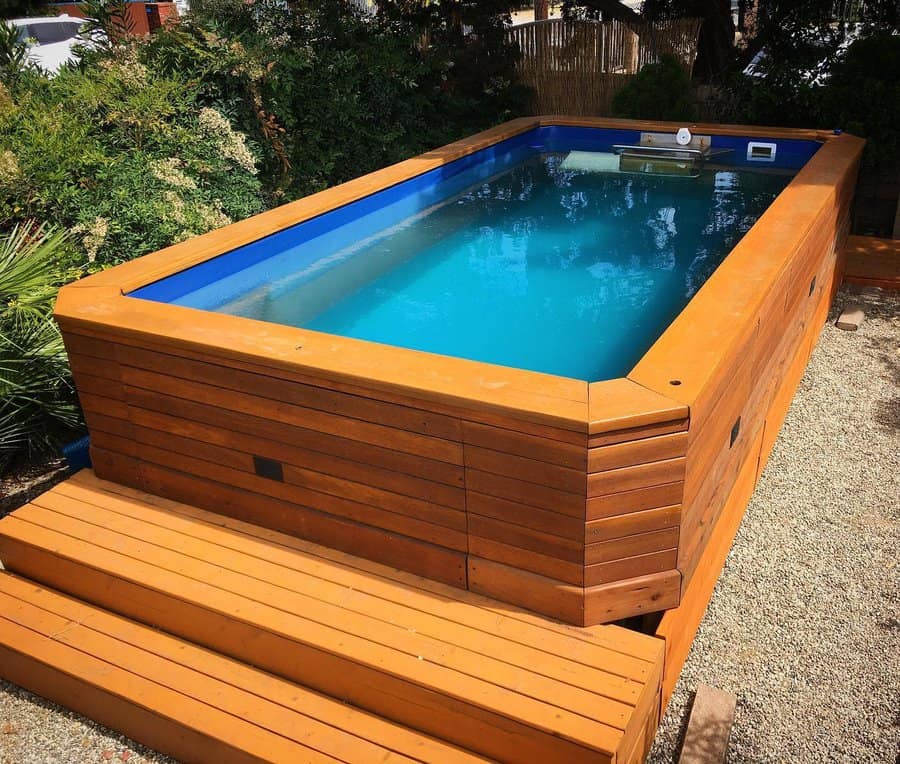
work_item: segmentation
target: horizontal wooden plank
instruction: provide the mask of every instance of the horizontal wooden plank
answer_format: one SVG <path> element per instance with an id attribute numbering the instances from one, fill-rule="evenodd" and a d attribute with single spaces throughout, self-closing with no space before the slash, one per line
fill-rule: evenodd
<path id="1" fill-rule="evenodd" d="M 584 558 L 584 542 L 568 539 L 512 524 L 492 518 L 480 516 L 470 512 L 468 516 L 468 534 L 490 539 L 523 549 L 527 549 L 548 556 L 582 565 Z"/>
<path id="2" fill-rule="evenodd" d="M 590 449 L 588 455 L 588 472 L 596 472 L 669 459 L 685 455 L 688 437 L 686 432 L 679 432 Z"/>
<path id="3" fill-rule="evenodd" d="M 302 459 L 292 447 L 268 443 L 249 436 L 242 440 L 230 433 L 224 436 L 210 429 L 210 437 L 204 437 L 200 429 L 189 426 L 174 426 L 171 431 L 143 426 L 132 421 L 151 418 L 131 407 L 131 423 L 111 417 L 97 417 L 92 428 L 109 448 L 109 436 L 117 436 L 132 442 L 130 446 L 120 446 L 119 450 L 141 457 L 137 443 L 203 460 L 234 469 L 254 474 L 254 456 L 262 456 L 283 464 L 284 483 L 321 491 L 422 519 L 426 519 L 459 530 L 464 530 L 462 490 L 400 474 L 381 470 L 352 462 L 329 462 L 310 451 L 306 466 L 321 467 L 321 471 L 296 465 Z M 439 498 L 443 503 L 432 501 L 425 497 Z M 221 445 L 214 440 L 224 440 L 227 445 Z"/>
<path id="4" fill-rule="evenodd" d="M 79 392 L 79 401 L 85 413 L 90 427 L 90 414 L 95 413 L 108 416 L 116 417 L 120 419 L 127 420 L 128 416 L 128 405 L 122 401 L 117 399 L 91 393 Z"/>
<path id="5" fill-rule="evenodd" d="M 456 586 L 465 587 L 465 554 L 457 551 L 333 515 L 322 513 L 211 480 L 205 479 L 108 451 L 92 448 L 92 459 L 98 476 L 205 509 L 369 558 L 373 560 Z"/>
<path id="6" fill-rule="evenodd" d="M 575 563 L 492 539 L 481 537 L 473 533 L 469 537 L 469 555 L 487 560 L 502 563 L 516 569 L 540 575 L 564 585 L 582 586 L 584 578 L 584 566 L 582 562 Z"/>
<path id="7" fill-rule="evenodd" d="M 278 499 L 298 508 L 304 508 L 384 529 L 460 551 L 466 551 L 465 516 L 452 510 L 441 511 L 441 517 L 446 520 L 455 516 L 462 529 L 453 529 L 418 517 L 415 509 L 402 507 L 398 501 L 394 510 L 305 487 L 296 478 L 291 480 L 290 468 L 284 467 L 285 482 L 259 477 L 252 471 L 252 459 L 249 469 L 235 469 L 219 462 L 208 461 L 143 443 L 130 441 L 108 433 L 96 431 L 93 444 L 96 448 L 167 468 L 189 475 L 250 491 L 255 496 Z M 412 511 L 413 515 L 401 514 L 401 509 Z M 250 501 L 247 510 L 252 511 L 254 501 Z"/>
<path id="8" fill-rule="evenodd" d="M 584 578 L 585 586 L 589 587 L 626 580 L 631 578 L 654 574 L 676 569 L 677 559 L 677 549 L 674 548 L 586 566 L 584 570 Z"/>
<path id="9" fill-rule="evenodd" d="M 545 436 L 532 435 L 498 427 L 463 420 L 462 425 L 463 441 L 468 444 L 548 463 L 583 471 L 586 466 L 587 455 L 586 451 L 587 439 L 583 435 L 580 444 L 557 441 Z"/>
<path id="10" fill-rule="evenodd" d="M 586 489 L 586 475 L 584 470 L 565 467 L 502 452 L 478 447 L 466 444 L 464 448 L 465 467 L 514 478 L 525 482 L 548 486 L 560 490 L 583 495 Z"/>
<path id="11" fill-rule="evenodd" d="M 677 421 L 611 431 L 606 433 L 590 435 L 588 441 L 588 448 L 596 448 L 675 433 L 688 431 L 689 419 L 685 418 Z"/>
<path id="12" fill-rule="evenodd" d="M 575 541 L 584 540 L 585 524 L 583 519 L 569 516 L 492 496 L 470 491 L 467 494 L 467 510 L 469 514 L 493 518 L 502 522 L 536 530 Z"/>
<path id="13" fill-rule="evenodd" d="M 685 459 L 681 457 L 651 463 L 593 473 L 588 474 L 588 495 L 592 497 L 626 492 L 641 488 L 672 483 L 684 479 L 685 469 Z"/>
<path id="14" fill-rule="evenodd" d="M 607 622 L 642 614 L 656 612 L 676 607 L 680 599 L 681 575 L 676 569 L 665 572 L 652 574 L 609 584 L 604 584 L 585 589 L 585 617 L 589 622 L 598 623 Z"/>
<path id="15" fill-rule="evenodd" d="M 678 504 L 682 501 L 683 493 L 683 481 L 678 481 L 670 483 L 634 489 L 629 491 L 602 496 L 589 498 L 587 502 L 587 520 L 590 521 L 648 509 L 656 508 Z"/>
<path id="16" fill-rule="evenodd" d="M 141 388 L 204 404 L 246 412 L 252 415 L 330 434 L 339 433 L 344 437 L 456 464 L 462 464 L 462 448 L 460 444 L 416 433 L 319 411 L 256 396 L 245 392 L 233 391 L 123 366 L 122 373 L 126 386 L 125 394 L 130 400 L 131 388 Z"/>
<path id="17" fill-rule="evenodd" d="M 469 554 L 467 561 L 469 588 L 473 591 L 557 618 L 569 623 L 583 624 L 583 587 L 579 585 L 568 585 L 553 579 Z"/>
<path id="18" fill-rule="evenodd" d="M 190 381 L 238 391 L 251 391 L 254 395 L 321 411 L 419 433 L 447 440 L 461 441 L 461 426 L 459 420 L 422 409 L 416 409 L 281 379 L 265 375 L 249 373 L 223 365 L 203 363 L 175 355 L 149 352 L 126 345 L 116 347 L 116 358 L 123 367 L 133 367 Z"/>
<path id="19" fill-rule="evenodd" d="M 585 526 L 585 539 L 588 544 L 592 544 L 635 534 L 648 532 L 678 526 L 680 521 L 681 509 L 680 505 L 673 505 L 665 507 L 632 512 L 618 516 L 589 521 Z"/>
<path id="20" fill-rule="evenodd" d="M 585 495 L 561 491 L 537 484 L 528 484 L 516 479 L 472 469 L 466 469 L 466 486 L 468 490 L 497 497 L 578 518 L 584 518 L 585 508 Z"/>
<path id="21" fill-rule="evenodd" d="M 585 549 L 585 563 L 588 565 L 616 560 L 677 547 L 679 540 L 679 527 L 672 527 L 632 535 L 588 545 Z"/>
<path id="22" fill-rule="evenodd" d="M 151 426 L 161 420 L 149 413 L 166 416 L 191 423 L 210 424 L 245 435 L 254 435 L 285 445 L 298 447 L 448 484 L 463 487 L 464 471 L 462 464 L 456 465 L 342 437 L 339 433 L 331 434 L 299 427 L 281 422 L 252 416 L 243 412 L 200 404 L 138 388 L 129 388 L 128 393 L 134 421 Z"/>
<path id="23" fill-rule="evenodd" d="M 96 425 L 97 429 L 128 437 L 142 438 L 140 433 L 144 432 L 150 444 L 165 447 L 168 441 L 158 441 L 159 436 L 145 431 L 149 430 L 184 440 L 199 442 L 241 453 L 261 456 L 300 468 L 367 485 L 424 500 L 459 510 L 465 509 L 465 494 L 462 488 L 399 472 L 259 437 L 253 434 L 239 432 L 131 406 L 128 423 L 123 420 L 109 421 Z"/>

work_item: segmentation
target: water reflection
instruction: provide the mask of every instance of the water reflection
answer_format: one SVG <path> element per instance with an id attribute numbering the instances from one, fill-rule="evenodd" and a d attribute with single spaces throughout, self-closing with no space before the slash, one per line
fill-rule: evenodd
<path id="1" fill-rule="evenodd" d="M 789 177 L 723 169 L 705 171 L 698 179 L 581 171 L 561 168 L 563 155 L 545 155 L 526 162 L 369 241 L 344 257 L 337 257 L 333 268 L 292 290 L 254 302 L 253 313 L 257 317 L 370 340 L 592 380 L 624 375 L 705 281 L 788 181 Z"/>

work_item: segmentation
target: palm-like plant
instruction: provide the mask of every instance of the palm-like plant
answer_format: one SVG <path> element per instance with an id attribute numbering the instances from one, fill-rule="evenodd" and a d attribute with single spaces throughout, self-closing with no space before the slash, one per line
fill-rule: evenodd
<path id="1" fill-rule="evenodd" d="M 0 238 L 0 474 L 15 455 L 31 456 L 52 450 L 64 435 L 79 426 L 81 420 L 61 335 L 52 317 L 52 308 L 57 289 L 62 279 L 57 263 L 66 238 L 66 232 L 44 226 L 35 227 L 19 226 Z"/>

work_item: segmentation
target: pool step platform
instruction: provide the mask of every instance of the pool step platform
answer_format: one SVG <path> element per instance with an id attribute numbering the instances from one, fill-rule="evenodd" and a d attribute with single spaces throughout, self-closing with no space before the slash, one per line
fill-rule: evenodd
<path id="1" fill-rule="evenodd" d="M 581 628 L 559 623 L 475 594 L 249 524 L 101 480 L 86 469 L 0 521 L 0 657 L 0 676 L 184 761 L 367 761 L 637 762 L 644 760 L 659 720 L 663 641 L 616 625 Z"/>
<path id="2" fill-rule="evenodd" d="M 885 289 L 900 290 L 900 240 L 861 236 L 849 236 L 844 252 L 845 261 L 843 278 L 844 282 L 864 286 L 871 286 Z"/>

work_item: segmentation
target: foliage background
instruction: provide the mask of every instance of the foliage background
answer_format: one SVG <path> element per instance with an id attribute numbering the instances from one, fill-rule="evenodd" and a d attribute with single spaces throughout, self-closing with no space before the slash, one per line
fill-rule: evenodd
<path id="1" fill-rule="evenodd" d="M 45 224 L 67 232 L 39 249 L 43 266 L 40 310 L 29 311 L 31 334 L 19 334 L 22 301 L 33 299 L 21 290 L 0 291 L 0 362 L 0 388 L 5 395 L 0 417 L 0 471 L 10 460 L 54 447 L 79 421 L 63 346 L 51 318 L 54 291 L 61 282 L 147 253 L 416 154 L 520 114 L 528 94 L 514 82 L 515 51 L 504 40 L 507 2 L 384 2 L 376 15 L 339 0 L 300 1 L 289 4 L 274 0 L 197 0 L 183 23 L 142 40 L 121 34 L 122 8 L 113 0 L 89 0 L 88 13 L 107 27 L 108 39 L 84 50 L 80 61 L 51 78 L 29 65 L 15 34 L 0 28 L 0 242 L 17 237 L 7 266 L 15 271 L 45 234 Z"/>

